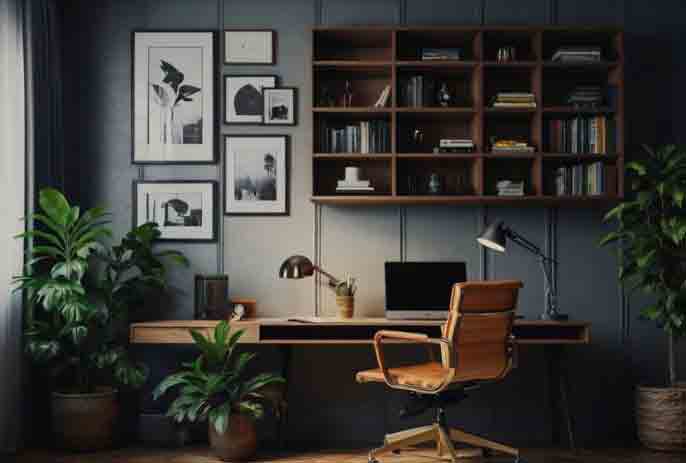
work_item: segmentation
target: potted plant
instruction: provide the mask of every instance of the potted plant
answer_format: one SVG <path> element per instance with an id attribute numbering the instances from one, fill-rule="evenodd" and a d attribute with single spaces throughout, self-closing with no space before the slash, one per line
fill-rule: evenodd
<path id="1" fill-rule="evenodd" d="M 637 423 L 639 440 L 649 448 L 664 450 L 686 450 L 686 429 L 683 424 L 686 419 L 686 386 L 677 381 L 676 343 L 686 332 L 686 207 L 686 151 L 673 145 L 663 147 L 655 151 L 645 146 L 647 157 L 643 160 L 628 163 L 626 167 L 631 176 L 630 180 L 632 199 L 623 202 L 608 213 L 605 221 L 617 221 L 617 230 L 609 233 L 602 239 L 601 244 L 618 243 L 620 254 L 619 278 L 652 297 L 654 302 L 641 310 L 642 317 L 653 321 L 666 332 L 668 345 L 668 387 L 649 387 L 639 386 L 637 392 Z"/>
<path id="2" fill-rule="evenodd" d="M 156 228 L 155 224 L 148 224 L 127 234 L 121 244 L 108 249 L 98 240 L 111 235 L 106 212 L 101 208 L 94 208 L 81 213 L 80 208 L 71 205 L 59 191 L 46 188 L 39 193 L 40 212 L 30 216 L 34 227 L 18 237 L 34 240 L 34 245 L 30 248 L 33 258 L 28 261 L 24 274 L 13 279 L 19 290 L 24 290 L 27 300 L 37 311 L 26 320 L 25 349 L 30 358 L 47 372 L 52 396 L 51 405 L 52 427 L 56 445 L 71 450 L 97 450 L 113 446 L 115 426 L 119 412 L 117 397 L 118 387 L 139 388 L 147 379 L 147 368 L 129 358 L 121 328 L 131 301 L 146 288 L 164 288 L 164 267 L 159 259 L 165 256 L 149 254 Z M 185 260 L 179 253 L 172 252 L 173 257 L 178 261 Z"/>
<path id="3" fill-rule="evenodd" d="M 336 296 L 336 301 L 339 308 L 339 314 L 341 318 L 349 319 L 354 317 L 354 296 L 357 290 L 357 286 L 356 279 L 347 274 L 345 279 L 334 283 Z"/>
<path id="4" fill-rule="evenodd" d="M 283 383 L 285 379 L 270 373 L 262 373 L 250 378 L 246 376 L 246 367 L 257 354 L 246 352 L 234 357 L 235 347 L 243 333 L 243 329 L 230 334 L 229 324 L 223 320 L 216 327 L 211 336 L 206 337 L 198 331 L 189 330 L 194 342 L 201 352 L 194 362 L 182 364 L 182 370 L 165 378 L 154 391 L 154 398 L 157 399 L 171 389 L 178 388 L 179 393 L 168 409 L 167 415 L 179 423 L 185 420 L 191 422 L 208 421 L 208 429 L 210 445 L 216 455 L 224 461 L 245 460 L 255 454 L 257 442 L 254 420 L 263 417 L 264 404 L 278 405 L 275 398 L 265 391 L 265 387 L 279 383 Z M 278 413 L 279 406 L 274 406 Z"/>

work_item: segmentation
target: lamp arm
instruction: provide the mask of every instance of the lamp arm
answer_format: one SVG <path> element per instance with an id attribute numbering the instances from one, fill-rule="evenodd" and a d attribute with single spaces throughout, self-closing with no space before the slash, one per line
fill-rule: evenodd
<path id="1" fill-rule="evenodd" d="M 537 256 L 544 261 L 552 262 L 557 264 L 557 261 L 545 255 L 539 247 L 515 231 L 509 228 L 506 228 L 505 232 L 510 240 Z"/>
<path id="2" fill-rule="evenodd" d="M 318 266 L 314 265 L 313 268 L 316 271 L 322 274 L 328 278 L 329 280 L 329 286 L 334 287 L 338 284 L 339 280 L 335 277 Z"/>

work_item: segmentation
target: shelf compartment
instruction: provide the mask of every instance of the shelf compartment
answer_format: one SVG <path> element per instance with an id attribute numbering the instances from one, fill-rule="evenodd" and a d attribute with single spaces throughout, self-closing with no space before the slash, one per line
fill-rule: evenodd
<path id="1" fill-rule="evenodd" d="M 343 158 L 326 158 L 318 157 L 313 159 L 313 191 L 315 196 L 387 196 L 392 194 L 392 161 L 390 157 L 380 159 L 372 158 L 372 156 L 366 156 L 356 159 L 350 156 Z M 372 186 L 376 188 L 374 192 L 363 191 L 359 192 L 336 192 L 337 181 L 345 179 L 345 167 L 360 167 L 360 180 L 370 180 Z"/>
<path id="2" fill-rule="evenodd" d="M 392 43 L 392 31 L 384 29 L 364 28 L 335 28 L 333 29 L 315 29 L 313 33 L 314 61 L 334 61 L 389 62 L 393 60 Z"/>
<path id="3" fill-rule="evenodd" d="M 551 60 L 555 52 L 561 47 L 596 46 L 601 47 L 601 61 L 618 61 L 622 59 L 621 33 L 617 29 L 607 28 L 577 28 L 575 29 L 569 29 L 547 30 L 543 32 L 542 45 L 544 60 Z"/>
<path id="4" fill-rule="evenodd" d="M 481 151 L 478 128 L 480 121 L 478 116 L 470 112 L 421 112 L 411 113 L 399 112 L 396 117 L 397 131 L 397 137 L 396 144 L 398 153 L 433 153 L 434 148 L 439 146 L 440 139 L 445 138 L 455 139 L 460 138 L 473 140 L 475 145 L 475 151 Z M 415 137 L 416 130 L 421 132 L 421 137 Z"/>
<path id="5" fill-rule="evenodd" d="M 412 158 L 404 157 L 397 160 L 397 188 L 399 196 L 473 196 L 478 190 L 478 184 L 480 180 L 476 160 L 468 158 L 442 158 L 440 154 L 432 158 Z M 437 176 L 440 188 L 438 193 L 431 193 L 429 184 L 433 175 Z"/>
<path id="6" fill-rule="evenodd" d="M 315 106 L 322 109 L 326 108 L 339 109 L 345 111 L 357 109 L 374 110 L 374 105 L 386 86 L 392 86 L 392 74 L 390 69 L 376 68 L 362 72 L 357 69 L 343 68 L 339 69 L 325 68 L 316 68 L 314 72 Z M 349 82 L 352 93 L 352 103 L 351 107 L 344 106 L 344 96 L 347 81 Z M 390 95 L 386 106 L 390 106 L 394 98 Z"/>
<path id="7" fill-rule="evenodd" d="M 535 61 L 540 58 L 540 33 L 536 31 L 526 30 L 488 30 L 483 32 L 484 60 L 497 61 L 498 50 L 503 47 L 514 47 L 516 60 Z"/>
<path id="8" fill-rule="evenodd" d="M 581 155 L 583 156 L 558 158 L 544 158 L 542 170 L 543 178 L 543 194 L 548 197 L 565 199 L 578 198 L 603 198 L 608 199 L 617 198 L 618 193 L 617 164 L 617 158 L 599 156 Z M 560 196 L 556 195 L 556 186 L 557 172 L 560 167 L 570 167 L 578 165 L 588 166 L 599 162 L 602 163 L 604 171 L 603 178 L 603 192 L 593 195 L 588 194 L 576 195 L 569 194 Z"/>
<path id="9" fill-rule="evenodd" d="M 397 61 L 396 66 L 401 70 L 411 69 L 422 70 L 433 69 L 456 70 L 465 70 L 472 69 L 478 66 L 479 62 L 470 60 L 411 60 L 405 60 L 401 61 Z"/>
<path id="10" fill-rule="evenodd" d="M 472 68 L 463 68 L 456 70 L 451 70 L 443 68 L 419 69 L 413 68 L 398 69 L 396 81 L 397 87 L 397 107 L 402 108 L 443 108 L 438 102 L 438 91 L 444 83 L 452 97 L 451 106 L 446 107 L 447 111 L 454 107 L 471 107 L 479 101 L 478 94 L 477 74 Z M 423 83 L 421 88 L 417 89 L 416 77 L 421 77 Z"/>
<path id="11" fill-rule="evenodd" d="M 484 104 L 488 109 L 500 110 L 521 109 L 519 108 L 494 108 L 492 107 L 496 94 L 504 92 L 527 92 L 534 93 L 536 103 L 540 105 L 540 97 L 534 89 L 534 80 L 536 69 L 521 68 L 513 67 L 493 67 L 484 69 L 483 73 L 484 87 Z M 527 110 L 536 108 L 523 108 Z"/>
<path id="12" fill-rule="evenodd" d="M 540 183 L 540 160 L 533 158 L 513 158 L 509 159 L 501 158 L 486 158 L 484 161 L 484 183 L 483 188 L 485 196 L 492 196 L 498 198 L 503 198 L 497 195 L 497 190 L 496 186 L 499 181 L 507 180 L 516 181 L 524 181 L 524 191 L 525 195 L 522 197 L 513 197 L 520 199 L 539 195 L 542 193 Z"/>
<path id="13" fill-rule="evenodd" d="M 427 48 L 460 48 L 461 52 L 460 60 L 471 61 L 475 61 L 481 59 L 480 48 L 480 34 L 477 30 L 463 29 L 439 28 L 424 29 L 418 28 L 409 28 L 397 30 L 397 61 L 421 61 L 422 49 Z"/>
<path id="14" fill-rule="evenodd" d="M 536 124 L 536 116 L 535 112 L 526 112 L 521 111 L 488 111 L 484 121 L 485 151 L 491 153 L 494 140 L 507 140 L 526 141 L 529 145 L 534 147 L 534 151 L 540 150 L 541 145 L 540 134 Z M 492 153 L 503 155 L 532 154 L 534 153 Z"/>
<path id="15" fill-rule="evenodd" d="M 613 84 L 611 74 L 607 69 L 597 68 L 544 68 L 543 73 L 543 90 L 542 101 L 543 107 L 549 109 L 553 112 L 557 110 L 561 112 L 572 112 L 576 109 L 567 102 L 568 96 L 579 86 L 590 86 L 599 87 L 602 96 L 601 107 L 610 111 L 615 111 L 618 93 L 617 86 Z"/>

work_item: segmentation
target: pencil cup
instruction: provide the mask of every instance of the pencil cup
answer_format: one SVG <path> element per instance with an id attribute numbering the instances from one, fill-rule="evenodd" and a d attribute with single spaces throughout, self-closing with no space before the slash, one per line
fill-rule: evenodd
<path id="1" fill-rule="evenodd" d="M 349 319 L 353 318 L 354 312 L 354 296 L 337 296 L 336 300 L 339 310 L 339 314 L 340 318 Z"/>

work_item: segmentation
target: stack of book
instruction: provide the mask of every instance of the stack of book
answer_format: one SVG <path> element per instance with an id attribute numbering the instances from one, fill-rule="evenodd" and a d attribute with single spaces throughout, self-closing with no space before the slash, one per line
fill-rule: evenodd
<path id="1" fill-rule="evenodd" d="M 549 151 L 559 153 L 586 154 L 614 154 L 616 145 L 616 125 L 615 120 L 604 115 L 585 117 L 580 116 L 563 120 L 549 120 L 547 124 Z"/>
<path id="2" fill-rule="evenodd" d="M 369 180 L 347 180 L 338 180 L 337 185 L 336 192 L 373 192 L 375 187 L 372 187 Z"/>
<path id="3" fill-rule="evenodd" d="M 535 96 L 533 93 L 525 92 L 500 92 L 493 98 L 492 105 L 495 108 L 536 108 L 536 103 Z"/>
<path id="4" fill-rule="evenodd" d="M 320 122 L 320 148 L 322 153 L 359 153 L 363 154 L 374 153 L 385 153 L 390 151 L 390 125 L 388 121 L 378 120 L 364 121 L 342 127 L 338 126 L 332 128 L 327 125 L 327 121 Z"/>
<path id="5" fill-rule="evenodd" d="M 492 146 L 492 153 L 523 153 L 532 152 L 536 149 L 524 141 L 508 140 L 496 140 Z"/>
<path id="6" fill-rule="evenodd" d="M 461 49 L 457 48 L 422 48 L 421 59 L 424 60 L 461 60 Z"/>
<path id="7" fill-rule="evenodd" d="M 567 47 L 561 47 L 556 50 L 552 57 L 552 61 L 556 61 L 570 63 L 582 63 L 597 62 L 602 59 L 602 52 L 601 47 L 593 46 L 569 46 Z"/>
<path id="8" fill-rule="evenodd" d="M 592 196 L 601 195 L 606 193 L 606 176 L 605 167 L 602 162 L 595 162 L 587 165 L 582 164 L 567 166 L 561 166 L 555 170 L 555 192 L 556 196 L 580 196 L 587 195 Z"/>
<path id="9" fill-rule="evenodd" d="M 576 86 L 568 96 L 566 103 L 575 106 L 597 106 L 601 105 L 603 100 L 601 86 L 590 85 L 592 86 Z"/>
<path id="10" fill-rule="evenodd" d="M 497 182 L 496 187 L 498 196 L 524 196 L 524 181 L 519 181 L 519 182 L 508 180 L 502 180 Z"/>
<path id="11" fill-rule="evenodd" d="M 440 139 L 439 144 L 439 152 L 448 153 L 473 152 L 474 148 L 474 142 L 470 139 Z"/>
<path id="12" fill-rule="evenodd" d="M 410 76 L 400 82 L 400 105 L 408 107 L 417 107 L 432 106 L 436 105 L 436 84 L 435 80 L 429 77 L 421 75 Z"/>

